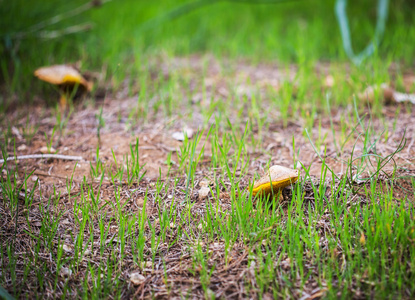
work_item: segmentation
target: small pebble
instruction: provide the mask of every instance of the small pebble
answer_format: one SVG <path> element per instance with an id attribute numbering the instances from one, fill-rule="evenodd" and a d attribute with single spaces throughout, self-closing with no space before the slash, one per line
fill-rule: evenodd
<path id="1" fill-rule="evenodd" d="M 207 198 L 210 192 L 210 189 L 207 187 L 201 187 L 201 189 L 199 191 L 199 200 L 203 200 L 203 199 Z"/>
<path id="2" fill-rule="evenodd" d="M 63 277 L 68 277 L 72 275 L 72 270 L 68 269 L 70 268 L 62 267 L 60 271 L 61 275 L 65 276 Z"/>
<path id="3" fill-rule="evenodd" d="M 142 208 L 144 205 L 144 198 L 140 198 L 142 197 L 138 198 L 137 197 L 136 203 L 138 207 Z"/>
<path id="4" fill-rule="evenodd" d="M 184 141 L 185 137 L 185 133 L 187 135 L 188 139 L 191 139 L 193 135 L 193 130 L 189 128 L 185 128 L 182 132 L 174 132 L 172 135 L 173 138 L 179 141 Z"/>
<path id="5" fill-rule="evenodd" d="M 17 149 L 19 151 L 23 151 L 27 149 L 27 146 L 24 144 L 20 145 Z"/>
<path id="6" fill-rule="evenodd" d="M 65 244 L 62 246 L 62 249 L 66 252 L 71 252 L 72 250 L 73 249 L 69 246 Z"/>
<path id="7" fill-rule="evenodd" d="M 138 273 L 134 273 L 130 274 L 130 280 L 134 285 L 138 285 L 144 282 L 145 281 L 145 277 L 141 274 L 137 272 Z"/>
<path id="8" fill-rule="evenodd" d="M 45 146 L 43 146 L 40 150 L 41 153 L 43 154 L 56 153 L 56 149 L 55 149 L 52 147 L 49 148 Z"/>

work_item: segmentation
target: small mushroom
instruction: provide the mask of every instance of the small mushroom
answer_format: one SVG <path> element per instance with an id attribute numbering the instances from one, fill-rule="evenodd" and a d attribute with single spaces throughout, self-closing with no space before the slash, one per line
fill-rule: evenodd
<path id="1" fill-rule="evenodd" d="M 44 81 L 58 86 L 60 90 L 61 94 L 60 103 L 62 107 L 66 106 L 67 99 L 70 94 L 77 88 L 80 92 L 87 92 L 91 91 L 92 87 L 92 83 L 86 80 L 80 73 L 77 69 L 69 65 L 54 65 L 52 66 L 38 68 L 34 73 L 35 76 Z"/>
<path id="2" fill-rule="evenodd" d="M 384 83 L 383 83 L 379 85 L 373 85 L 366 88 L 363 92 L 357 95 L 360 101 L 367 101 L 372 104 L 375 100 L 375 96 L 378 95 L 382 100 L 382 97 L 385 103 L 386 104 L 390 104 L 396 101 L 394 98 L 394 93 L 395 93 L 394 89 L 389 86 L 388 84 Z"/>
<path id="3" fill-rule="evenodd" d="M 267 195 L 272 193 L 276 194 L 285 187 L 297 181 L 299 176 L 299 171 L 291 169 L 278 165 L 273 165 L 265 175 L 255 182 L 253 188 L 252 192 L 254 196 L 257 195 Z"/>

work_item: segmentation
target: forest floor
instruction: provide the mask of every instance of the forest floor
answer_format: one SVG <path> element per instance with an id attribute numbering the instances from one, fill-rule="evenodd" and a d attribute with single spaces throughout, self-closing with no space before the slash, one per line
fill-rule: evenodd
<path id="1" fill-rule="evenodd" d="M 65 112 L 42 105 L 45 99 L 37 99 L 32 106 L 11 108 L 0 122 L 1 142 L 4 157 L 49 153 L 64 155 L 60 158 L 16 159 L 3 164 L 1 172 L 0 216 L 0 274 L 2 286 L 17 298 L 217 298 L 294 298 L 298 299 L 379 297 L 385 293 L 403 298 L 415 298 L 415 226 L 414 215 L 415 136 L 414 113 L 411 103 L 385 103 L 382 94 L 360 98 L 347 93 L 341 105 L 321 106 L 338 87 L 330 66 L 322 64 L 306 72 L 319 79 L 312 98 L 321 100 L 308 103 L 309 92 L 302 88 L 299 67 L 239 62 L 219 62 L 212 58 L 193 57 L 177 58 L 152 69 L 148 78 L 121 82 L 115 94 L 101 85 L 101 96 L 75 100 Z M 257 199 L 250 193 L 253 183 L 274 164 L 301 170 L 298 182 L 284 189 L 281 198 Z M 348 72 L 348 66 L 337 66 L 338 72 Z M 414 77 L 407 73 L 402 82 L 410 82 Z M 71 160 L 66 156 L 80 156 L 79 160 Z"/>

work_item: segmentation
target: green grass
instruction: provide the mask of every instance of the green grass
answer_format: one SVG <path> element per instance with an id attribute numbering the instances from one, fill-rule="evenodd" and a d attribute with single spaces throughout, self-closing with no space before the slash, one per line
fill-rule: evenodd
<path id="1" fill-rule="evenodd" d="M 178 265 L 184 277 L 192 280 L 198 297 L 211 298 L 222 291 L 217 286 L 228 282 L 222 277 L 235 271 L 235 264 L 244 270 L 239 281 L 246 297 L 301 298 L 301 291 L 319 288 L 327 299 L 359 297 L 413 298 L 415 293 L 415 262 L 414 182 L 413 177 L 401 178 L 404 167 L 394 163 L 405 142 L 399 117 L 413 112 L 410 105 L 400 105 L 393 118 L 386 115 L 381 95 L 377 95 L 372 103 L 356 100 L 356 95 L 370 85 L 391 82 L 403 90 L 403 74 L 413 63 L 415 32 L 410 15 L 411 4 L 400 1 L 394 2 L 384 39 L 377 53 L 361 67 L 350 66 L 341 47 L 340 35 L 334 18 L 333 1 L 305 1 L 272 5 L 220 2 L 171 21 L 143 31 L 139 25 L 179 5 L 177 1 L 162 1 L 157 4 L 133 1 L 114 1 L 54 27 L 92 20 L 96 25 L 93 30 L 48 41 L 29 38 L 18 43 L 6 37 L 44 19 L 69 10 L 82 2 L 53 1 L 48 3 L 35 2 L 28 6 L 17 0 L 6 7 L 1 5 L 0 31 L 3 41 L 0 51 L 2 74 L 1 110 L 9 112 L 17 96 L 20 104 L 33 102 L 36 96 L 54 105 L 54 89 L 31 78 L 37 66 L 81 60 L 83 69 L 98 70 L 107 75 L 98 88 L 111 96 L 119 92 L 137 100 L 127 110 L 119 108 L 117 122 L 136 139 L 123 157 L 101 157 L 101 138 L 115 125 L 106 120 L 109 104 L 104 101 L 94 115 L 98 144 L 91 151 L 95 156 L 89 163 L 89 177 L 75 183 L 73 175 L 65 181 L 66 193 L 60 195 L 52 184 L 50 196 L 44 197 L 39 182 L 31 183 L 31 164 L 6 162 L 0 167 L 1 208 L 4 219 L 0 247 L 0 284 L 16 297 L 24 297 L 24 291 L 31 291 L 37 299 L 53 291 L 53 297 L 72 298 L 111 298 L 132 297 L 138 289 L 130 284 L 129 274 L 138 270 L 148 280 L 155 272 L 162 280 L 161 290 L 168 296 L 178 289 L 172 275 Z M 67 129 L 77 109 L 94 110 L 96 105 L 86 100 L 64 115 L 57 109 L 39 108 L 39 113 L 27 115 L 27 111 L 3 114 L 0 120 L 3 159 L 16 153 L 16 144 L 59 146 L 74 133 Z M 186 137 L 179 148 L 166 154 L 167 175 L 148 180 L 139 150 L 139 128 L 162 124 L 161 132 L 170 132 L 175 126 L 193 122 L 199 127 L 192 138 Z M 254 199 L 251 193 L 254 177 L 279 159 L 278 153 L 264 147 L 274 141 L 292 150 L 289 164 L 302 169 L 302 177 L 285 196 L 284 203 L 274 199 Z M 351 22 L 355 48 L 363 48 L 373 31 L 374 5 L 368 1 L 350 6 Z M 287 71 L 295 64 L 294 80 L 282 79 L 278 88 L 254 78 L 245 78 L 240 66 L 257 66 L 257 70 L 268 74 L 261 64 L 272 65 L 272 69 Z M 306 166 L 298 159 L 305 146 L 302 139 L 315 151 L 315 161 Z M 209 181 L 210 197 L 199 201 L 195 198 L 202 180 Z M 327 73 L 334 77 L 333 87 L 324 87 L 325 71 L 315 71 L 328 62 Z M 343 166 L 343 175 L 336 174 L 326 154 L 329 149 L 335 152 L 329 157 Z M 386 156 L 378 148 L 386 143 L 397 148 Z M 317 180 L 309 174 L 316 164 L 322 168 Z M 182 291 L 181 297 L 193 297 L 192 287 Z M 30 120 L 34 118 L 50 118 L 48 125 Z M 180 68 L 173 68 L 176 57 L 184 57 Z M 293 123 L 302 129 L 299 135 L 290 132 Z M 211 64 L 221 65 L 218 73 L 212 75 Z M 394 168 L 392 174 L 384 173 L 386 163 Z M 196 60 L 197 68 L 186 65 L 190 59 Z M 16 139 L 15 129 L 23 133 L 22 140 Z M 12 22 L 18 10 L 22 20 Z M 249 92 L 240 93 L 238 88 L 249 88 Z M 273 133 L 283 135 L 279 143 Z M 181 263 L 171 265 L 172 257 Z"/>
<path id="2" fill-rule="evenodd" d="M 44 65 L 81 62 L 82 69 L 99 71 L 107 75 L 106 79 L 111 80 L 112 88 L 116 89 L 125 78 L 129 81 L 131 87 L 139 85 L 143 78 L 149 78 L 149 70 L 163 57 L 185 56 L 196 53 L 211 53 L 222 59 L 248 58 L 251 62 L 277 61 L 284 64 L 293 62 L 310 69 L 316 61 L 347 61 L 334 15 L 334 1 L 299 1 L 277 4 L 252 4 L 221 1 L 198 9 L 177 19 L 160 22 L 151 21 L 144 31 L 142 25 L 187 1 L 165 1 L 154 3 L 130 1 L 114 1 L 44 29 L 54 30 L 88 22 L 96 24 L 92 30 L 53 39 L 39 39 L 37 30 L 23 39 L 15 38 L 16 33 L 26 31 L 35 24 L 71 10 L 86 2 L 77 0 L 70 3 L 59 0 L 50 1 L 46 4 L 40 1 L 31 2 L 29 6 L 25 1 L 17 0 L 10 4 L 1 6 L 0 34 L 2 38 L 1 53 L 2 103 L 10 103 L 10 97 L 17 94 L 20 102 L 32 102 L 39 93 L 47 103 L 54 103 L 51 87 L 34 79 L 32 70 Z M 384 39 L 373 60 L 373 65 L 379 67 L 377 58 L 382 61 L 385 69 L 392 63 L 412 63 L 413 43 L 415 32 L 411 18 L 411 4 L 404 1 L 394 1 L 390 11 Z M 364 48 L 373 33 L 376 11 L 374 3 L 367 1 L 363 3 L 351 3 L 348 10 L 353 38 L 353 45 L 356 50 Z M 370 72 L 376 81 L 382 78 L 375 68 Z M 367 65 L 358 70 L 367 72 Z"/>
<path id="3" fill-rule="evenodd" d="M 125 157 L 126 168 L 102 164 L 97 149 L 95 166 L 91 162 L 91 174 L 98 175 L 98 182 L 82 181 L 79 192 L 75 194 L 71 191 L 73 178 L 67 180 L 67 196 L 74 201 L 73 208 L 66 211 L 59 210 L 56 192 L 43 201 L 33 203 L 34 188 L 23 196 L 27 215 L 24 219 L 26 239 L 21 241 L 32 249 L 23 256 L 26 266 L 24 275 L 15 276 L 16 264 L 22 258 L 15 253 L 16 240 L 2 250 L 2 284 L 6 283 L 13 294 L 18 295 L 28 279 L 36 288 L 36 294 L 40 296 L 51 286 L 60 284 L 59 295 L 100 298 L 112 296 L 118 298 L 123 293 L 132 291 L 125 271 L 131 269 L 145 269 L 149 262 L 164 261 L 164 256 L 170 249 L 185 248 L 193 262 L 186 271 L 188 276 L 196 278 L 207 297 L 214 295 L 212 283 L 217 269 L 232 265 L 231 254 L 236 244 L 243 244 L 248 255 L 247 265 L 248 279 L 244 284 L 245 293 L 261 297 L 270 292 L 276 297 L 295 296 L 293 289 L 301 289 L 312 282 L 323 290 L 327 298 L 347 298 L 360 295 L 382 297 L 387 293 L 395 298 L 411 298 L 415 290 L 414 281 L 415 254 L 413 250 L 414 230 L 412 191 L 402 198 L 396 198 L 394 191 L 401 183 L 395 175 L 386 180 L 380 178 L 384 163 L 401 151 L 400 147 L 387 158 L 376 153 L 376 144 L 381 140 L 371 123 L 359 116 L 356 110 L 357 122 L 348 133 L 363 150 L 357 158 L 352 155 L 344 160 L 346 175 L 338 178 L 321 155 L 321 177 L 316 181 L 311 179 L 309 172 L 311 165 L 303 167 L 304 175 L 294 187 L 288 202 L 281 206 L 276 199 L 258 199 L 255 204 L 248 189 L 253 181 L 247 179 L 251 157 L 250 150 L 257 147 L 248 123 L 239 130 L 228 121 L 228 129 L 219 133 L 220 119 L 209 131 L 184 141 L 182 149 L 177 155 L 176 171 L 150 185 L 139 182 L 143 179 L 142 167 L 138 160 L 138 140 L 131 147 L 131 158 Z M 3 207 L 10 213 L 4 216 L 12 221 L 19 214 L 18 194 L 21 187 L 17 182 L 18 170 L 12 162 L 2 166 L 7 175 L 1 181 Z M 205 208 L 201 214 L 194 211 L 195 201 L 190 199 L 201 176 L 196 175 L 202 169 L 214 177 L 210 199 L 205 200 Z M 126 209 L 133 199 L 130 194 L 139 191 L 145 202 L 140 210 Z M 66 241 L 59 226 L 64 217 L 73 216 L 74 224 L 66 232 Z M 40 229 L 33 228 L 31 213 L 36 206 L 41 218 Z M 225 191 L 230 197 L 230 208 L 223 210 L 220 192 Z M 166 291 L 171 291 L 167 266 L 163 263 Z M 147 215 L 146 205 L 150 202 L 155 204 L 157 214 Z M 112 189 L 103 189 L 104 176 L 110 174 Z M 78 276 L 75 281 L 64 281 L 68 270 Z M 200 164 L 200 160 L 211 158 L 207 169 Z M 52 264 L 42 256 L 45 251 L 51 254 Z M 362 180 L 363 171 L 370 171 L 372 176 Z M 215 255 L 218 251 L 224 255 L 221 261 Z M 356 184 L 355 173 L 364 184 Z M 25 187 L 30 174 L 22 178 Z M 205 145 L 210 145 L 211 153 L 205 151 Z M 37 279 L 36 283 L 29 279 L 34 275 Z"/>

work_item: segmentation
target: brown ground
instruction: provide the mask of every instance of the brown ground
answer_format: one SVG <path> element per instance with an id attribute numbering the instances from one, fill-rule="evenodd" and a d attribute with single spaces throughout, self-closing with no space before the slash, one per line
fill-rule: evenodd
<path id="1" fill-rule="evenodd" d="M 31 159 L 18 161 L 19 184 L 27 173 L 34 171 L 28 182 L 27 192 L 31 190 L 37 177 L 39 182 L 30 211 L 21 210 L 18 219 L 16 252 L 20 253 L 22 258 L 30 255 L 36 243 L 24 230 L 29 230 L 36 234 L 42 222 L 39 206 L 63 213 L 57 235 L 68 245 L 74 245 L 74 240 L 70 232 L 76 233 L 79 229 L 73 209 L 74 197 L 69 200 L 66 187 L 67 179 L 73 174 L 72 196 L 81 193 L 81 183 L 84 177 L 97 189 L 98 180 L 90 177 L 90 162 L 96 163 L 95 151 L 98 145 L 96 116 L 101 105 L 106 126 L 101 130 L 100 146 L 100 159 L 109 166 L 113 163 L 111 148 L 119 162 L 129 153 L 129 147 L 139 138 L 140 163 L 145 163 L 146 175 L 141 182 L 130 187 L 120 182 L 122 203 L 126 203 L 124 210 L 133 214 L 142 209 L 144 196 L 147 189 L 149 197 L 146 209 L 149 219 L 156 228 L 160 228 L 158 213 L 163 209 L 155 201 L 156 195 L 155 184 L 161 171 L 161 180 L 166 180 L 168 168 L 165 162 L 170 151 L 174 161 L 182 143 L 171 137 L 173 133 L 181 130 L 186 126 L 196 131 L 202 119 L 200 111 L 196 111 L 190 120 L 178 115 L 168 119 L 158 116 L 149 116 L 149 122 L 139 122 L 131 128 L 128 124 L 129 109 L 137 104 L 136 97 L 128 98 L 122 88 L 120 93 L 90 106 L 77 105 L 65 129 L 65 135 L 59 142 L 56 135 L 53 145 L 59 154 L 82 156 L 83 160 L 79 162 L 53 159 Z M 155 257 L 155 263 L 139 268 L 133 262 L 131 245 L 127 245 L 125 258 L 121 265 L 121 277 L 126 284 L 121 296 L 125 298 L 137 297 L 158 298 L 178 296 L 203 297 L 198 267 L 193 266 L 191 242 L 179 237 L 183 229 L 172 226 L 167 240 L 180 239 L 172 248 L 166 243 L 160 244 Z M 241 188 L 247 186 L 249 181 L 263 171 L 268 162 L 292 167 L 294 154 L 306 167 L 311 165 L 310 174 L 316 182 L 321 176 L 321 162 L 304 133 L 304 122 L 300 119 L 290 121 L 285 128 L 280 119 L 271 117 L 268 130 L 263 132 L 263 143 L 259 149 L 248 149 L 251 159 L 248 174 L 241 180 Z M 252 266 L 248 266 L 249 251 L 242 241 L 236 241 L 228 258 L 228 263 L 224 259 L 224 243 L 220 239 L 208 245 L 202 244 L 203 251 L 210 251 L 212 255 L 209 262 L 216 265 L 209 288 L 216 297 L 245 298 L 258 296 L 255 290 L 247 291 L 244 283 L 250 280 L 255 287 L 255 278 Z M 25 140 L 23 131 L 27 120 L 27 109 L 18 109 L 9 113 L 0 130 L 4 132 L 7 128 L 7 123 L 12 125 L 17 155 L 36 154 L 46 145 L 44 132 L 50 137 L 55 121 L 49 110 L 40 106 L 30 107 L 29 119 L 32 126 L 39 125 L 30 144 Z M 415 126 L 413 120 L 415 112 L 408 112 L 402 104 L 395 128 L 387 140 L 381 139 L 376 148 L 377 154 L 386 157 L 395 151 L 402 138 L 405 128 L 407 141 L 405 148 L 395 156 L 399 174 L 413 176 Z M 85 256 L 76 273 L 60 279 L 57 290 L 47 283 L 45 290 L 40 291 L 38 281 L 32 273 L 23 284 L 23 260 L 18 262 L 18 281 L 23 297 L 41 292 L 46 299 L 62 296 L 64 282 L 68 282 L 73 298 L 82 281 L 88 263 L 97 266 L 109 259 L 107 252 L 102 258 L 97 251 Z M 325 116 L 322 120 L 322 134 L 326 135 L 326 161 L 336 174 L 346 176 L 346 165 L 340 161 L 350 158 L 356 135 L 348 142 L 341 156 L 337 156 L 330 127 L 330 119 Z M 239 75 L 251 78 L 252 84 L 278 86 L 282 74 L 274 71 L 272 67 L 241 64 Z M 192 210 L 197 221 L 205 211 L 205 201 L 198 200 L 199 181 L 210 180 L 210 145 L 208 140 L 205 154 L 197 170 L 195 187 L 191 196 L 195 204 Z M 0 215 L 0 243 L 4 246 L 13 242 L 15 227 L 13 216 L 5 201 L 5 196 L 1 194 Z M 168 189 L 160 195 L 168 208 L 172 203 L 170 195 L 175 195 L 176 199 L 184 199 L 185 174 L 173 164 L 172 171 L 180 180 L 175 190 L 168 181 Z M 289 295 L 299 299 L 306 294 L 318 296 L 321 291 L 316 282 L 308 282 L 305 289 L 299 290 L 294 283 Z M 108 243 L 113 243 L 117 249 L 118 225 L 112 217 L 117 213 L 112 208 L 106 207 L 111 224 Z M 106 176 L 101 189 L 103 199 L 112 202 L 114 195 L 114 186 Z M 353 114 L 353 107 L 346 107 L 332 112 L 335 129 L 340 132 L 340 114 Z M 223 211 L 230 211 L 231 201 L 225 186 L 221 186 L 222 193 L 219 205 Z M 222 82 L 218 65 L 212 64 L 205 82 Z M 398 106 L 384 106 L 385 124 L 393 124 Z M 145 281 L 135 287 L 130 281 L 130 274 L 136 271 L 144 275 Z M 227 87 L 219 84 L 207 92 L 213 97 L 227 93 Z M 196 59 L 185 64 L 190 73 L 202 68 Z M 55 209 L 47 206 L 48 196 L 53 195 L 55 187 L 57 196 L 52 198 L 58 203 Z M 384 169 L 383 178 L 387 180 L 395 165 L 389 163 Z M 46 272 L 46 279 L 57 270 L 55 262 L 51 260 L 48 264 L 50 273 Z M 50 257 L 46 247 L 38 259 L 47 262 Z M 374 119 L 374 127 L 378 133 L 382 131 L 383 123 Z M 360 141 L 355 148 L 356 157 L 362 152 L 362 145 Z M 179 68 L 184 62 L 176 59 L 170 66 Z M 281 262 L 281 270 L 289 269 L 290 261 Z M 196 220 L 187 230 L 199 230 Z M 150 241 L 146 241 L 148 257 L 151 260 Z M 396 189 L 397 197 L 403 197 L 405 190 Z M 318 120 L 312 136 L 318 136 Z M 249 91 L 251 86 L 240 88 L 241 93 Z M 296 155 L 292 146 L 292 136 L 295 138 Z M 32 226 L 30 230 L 26 225 L 26 215 Z M 8 154 L 13 153 L 13 145 L 8 145 Z M 95 230 L 91 233 L 99 240 L 99 232 Z M 356 124 L 347 124 L 349 133 Z M 184 209 L 184 203 L 176 207 L 180 211 Z M 197 102 L 201 95 L 196 94 L 193 100 Z M 244 131 L 243 121 L 237 130 Z M 206 131 L 202 138 L 201 145 L 206 138 Z M 170 69 L 166 68 L 161 70 L 167 74 Z M 280 286 L 287 285 L 281 278 Z M 294 75 L 285 73 L 288 79 Z M 225 185 L 230 183 L 224 176 Z M 69 248 L 67 255 L 73 254 Z M 22 187 L 22 196 L 26 190 Z M 4 287 L 10 291 L 11 286 Z"/>

